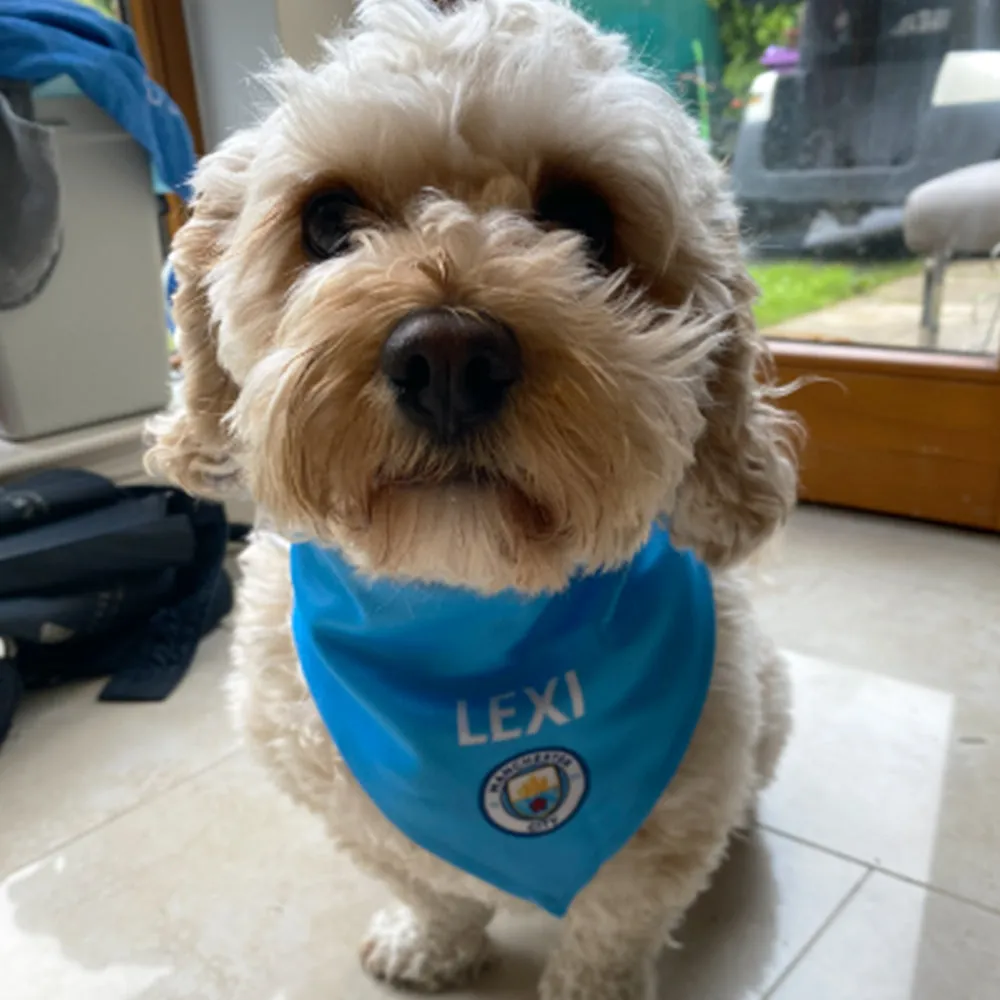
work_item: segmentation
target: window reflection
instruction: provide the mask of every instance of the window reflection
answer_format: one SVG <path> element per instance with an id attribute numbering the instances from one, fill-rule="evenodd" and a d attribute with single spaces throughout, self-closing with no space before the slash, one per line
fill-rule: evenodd
<path id="1" fill-rule="evenodd" d="M 647 58 L 667 71 L 674 88 L 698 116 L 717 156 L 729 160 L 735 191 L 743 209 L 748 247 L 763 294 L 758 319 L 774 337 L 972 352 L 997 351 L 1000 273 L 989 255 L 1000 243 L 1000 0 L 807 0 L 801 3 L 659 0 L 605 1 L 590 5 L 600 19 L 629 33 Z"/>

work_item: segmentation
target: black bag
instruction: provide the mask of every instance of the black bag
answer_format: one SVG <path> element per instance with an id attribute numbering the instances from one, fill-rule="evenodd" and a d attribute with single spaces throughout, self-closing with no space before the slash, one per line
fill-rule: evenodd
<path id="1" fill-rule="evenodd" d="M 100 696 L 102 700 L 162 700 L 184 677 L 201 638 L 232 609 L 232 587 L 223 565 L 229 532 L 223 507 L 164 487 L 119 487 L 100 476 L 81 470 L 52 470 L 0 487 L 0 738 L 2 742 L 22 688 L 38 688 L 80 678 L 112 675 Z"/>

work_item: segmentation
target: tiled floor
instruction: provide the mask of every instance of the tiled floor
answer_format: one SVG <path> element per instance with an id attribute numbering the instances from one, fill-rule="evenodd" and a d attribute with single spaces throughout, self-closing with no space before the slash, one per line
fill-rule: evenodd
<path id="1" fill-rule="evenodd" d="M 681 932 L 684 948 L 663 957 L 663 1000 L 996 1000 L 1000 986 L 1000 539 L 816 509 L 800 511 L 779 554 L 761 571 L 755 587 L 767 626 L 794 658 L 797 731 L 777 783 L 760 808 L 761 828 L 741 842 Z M 354 958 L 361 927 L 383 898 L 382 891 L 334 856 L 312 819 L 286 803 L 244 757 L 220 707 L 227 636 L 220 632 L 207 642 L 190 677 L 167 703 L 149 706 L 98 704 L 91 684 L 31 699 L 0 756 L 0 999 L 11 1000 L 361 1000 L 392 995 L 365 980 Z M 494 933 L 502 959 L 471 997 L 529 999 L 553 932 L 551 920 L 498 920 Z"/>

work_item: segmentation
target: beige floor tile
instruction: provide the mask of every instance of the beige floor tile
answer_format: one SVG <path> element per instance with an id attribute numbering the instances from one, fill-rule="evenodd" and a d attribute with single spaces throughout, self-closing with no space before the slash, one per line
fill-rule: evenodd
<path id="1" fill-rule="evenodd" d="M 860 514 L 806 507 L 797 512 L 788 530 L 754 578 L 755 602 L 767 630 L 783 648 L 941 689 L 978 696 L 991 689 L 1000 692 L 1000 673 L 996 670 L 1000 645 L 1000 537 Z"/>
<path id="2" fill-rule="evenodd" d="M 931 876 L 942 799 L 943 780 L 950 747 L 954 696 L 933 689 L 798 656 L 792 656 L 795 730 L 774 786 L 764 794 L 758 816 L 765 825 L 921 881 Z"/>
<path id="3" fill-rule="evenodd" d="M 794 514 L 779 546 L 782 558 L 777 561 L 783 579 L 790 583 L 789 571 L 814 570 L 826 574 L 832 570 L 849 574 L 855 572 L 863 561 L 866 576 L 881 580 L 892 579 L 905 583 L 930 583 L 945 588 L 954 587 L 960 590 L 1000 580 L 1000 567 L 997 560 L 1000 549 L 1000 538 L 994 535 L 872 514 L 803 504 Z"/>
<path id="4" fill-rule="evenodd" d="M 978 700 L 971 697 L 960 699 L 956 712 L 954 737 L 946 771 L 939 818 L 934 860 L 929 883 L 1000 910 L 1000 697 L 993 693 Z"/>
<path id="5" fill-rule="evenodd" d="M 0 755 L 0 876 L 6 874 L 167 788 L 231 752 L 238 743 L 225 712 L 221 686 L 227 667 L 228 631 L 219 630 L 205 640 L 188 675 L 166 702 L 148 704 L 96 702 L 103 680 L 29 695 L 17 714 L 13 730 Z"/>
<path id="6" fill-rule="evenodd" d="M 777 1000 L 994 1000 L 1000 993 L 1000 916 L 875 873 L 770 997 Z"/>
<path id="7" fill-rule="evenodd" d="M 240 753 L 8 878 L 0 891 L 0 996 L 7 1000 L 323 1000 L 350 996 L 338 990 L 346 970 L 352 967 L 355 940 L 378 896 L 368 883 L 335 857 L 318 824 L 286 802 Z"/>
<path id="8" fill-rule="evenodd" d="M 865 868 L 764 831 L 754 831 L 745 839 L 734 842 L 729 861 L 719 873 L 710 891 L 698 902 L 678 936 L 683 950 L 667 953 L 661 970 L 663 1000 L 749 1000 L 763 996 L 779 975 L 803 949 L 863 877 Z"/>
<path id="9" fill-rule="evenodd" d="M 395 994 L 366 980 L 356 960 L 356 948 L 370 914 L 385 901 L 385 893 L 333 852 L 317 822 L 284 801 L 242 752 L 10 877 L 0 887 L 0 996 L 8 1000 L 366 1000 Z M 664 960 L 665 997 L 711 997 L 721 1000 L 756 997 L 799 952 L 862 876 L 859 867 L 767 833 L 735 845 L 733 856 L 680 935 L 686 948 Z M 454 996 L 530 999 L 545 956 L 555 939 L 555 921 L 542 917 L 498 920 L 493 931 L 499 958 L 476 991 Z"/>
<path id="10" fill-rule="evenodd" d="M 767 629 L 783 647 L 839 666 L 805 671 L 796 709 L 797 735 L 777 789 L 768 800 L 776 826 L 996 908 L 1000 906 L 1000 755 L 1000 538 L 890 519 L 806 507 L 798 512 L 783 542 L 756 578 L 756 601 Z M 840 663 L 860 670 L 843 672 Z"/>

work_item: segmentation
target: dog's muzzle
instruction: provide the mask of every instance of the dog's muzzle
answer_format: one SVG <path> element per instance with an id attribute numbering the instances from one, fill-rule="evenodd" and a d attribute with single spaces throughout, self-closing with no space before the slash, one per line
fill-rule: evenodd
<path id="1" fill-rule="evenodd" d="M 500 412 L 510 389 L 522 376 L 521 350 L 512 331 L 491 317 L 471 311 L 440 308 L 414 311 L 398 322 L 384 343 L 381 355 L 381 369 L 394 389 L 398 407 L 409 421 L 432 432 L 441 440 L 450 441 L 494 419 Z"/>

